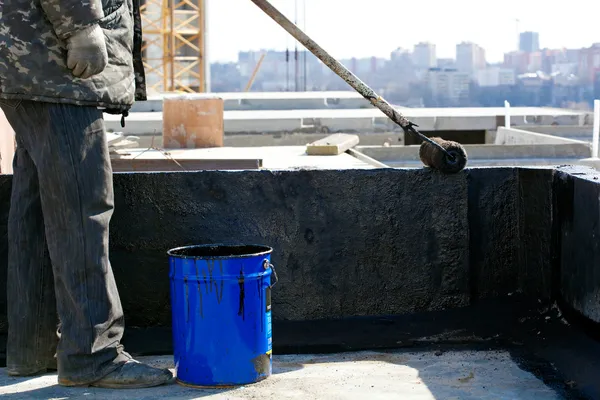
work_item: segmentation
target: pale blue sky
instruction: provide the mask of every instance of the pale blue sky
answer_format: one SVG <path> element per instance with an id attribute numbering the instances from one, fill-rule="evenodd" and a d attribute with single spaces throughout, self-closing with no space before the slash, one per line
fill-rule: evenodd
<path id="1" fill-rule="evenodd" d="M 520 30 L 540 31 L 540 46 L 549 48 L 568 47 L 577 48 L 590 46 L 593 42 L 600 42 L 600 6 L 597 0 L 503 0 L 499 1 L 481 0 L 420 0 L 416 1 L 394 0 L 298 0 L 299 10 L 298 24 L 302 27 L 302 2 L 306 2 L 306 33 L 335 57 L 341 58 L 375 56 L 388 57 L 391 51 L 398 47 L 410 48 L 419 41 L 436 42 L 438 57 L 454 57 L 456 43 L 463 41 L 472 41 L 486 48 L 488 61 L 501 61 L 503 53 L 517 48 L 517 28 L 515 20 L 520 19 Z M 259 50 L 264 48 L 285 49 L 287 43 L 293 48 L 294 40 L 289 35 L 249 0 L 207 0 L 209 4 L 210 26 L 209 50 L 211 61 L 235 61 L 239 50 Z M 294 0 L 271 0 L 272 4 L 294 21 Z"/>

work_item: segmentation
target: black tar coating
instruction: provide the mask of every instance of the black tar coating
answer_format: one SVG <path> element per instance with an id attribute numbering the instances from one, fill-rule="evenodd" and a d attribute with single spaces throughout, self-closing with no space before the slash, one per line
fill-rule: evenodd
<path id="1" fill-rule="evenodd" d="M 451 141 L 446 141 L 438 137 L 435 137 L 430 139 L 439 144 L 451 154 L 455 159 L 451 159 L 437 147 L 426 141 L 424 141 L 421 145 L 419 153 L 420 158 L 424 165 L 448 174 L 456 173 L 464 169 L 467 163 L 468 158 L 465 150 L 461 144 Z"/>

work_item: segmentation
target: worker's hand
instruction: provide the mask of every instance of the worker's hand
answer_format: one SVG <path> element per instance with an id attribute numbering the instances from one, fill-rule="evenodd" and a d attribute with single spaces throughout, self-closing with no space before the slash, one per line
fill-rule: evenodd
<path id="1" fill-rule="evenodd" d="M 67 40 L 67 67 L 71 69 L 74 76 L 84 79 L 103 72 L 108 63 L 108 57 L 103 30 L 97 25 L 93 25 L 85 29 L 77 32 Z"/>

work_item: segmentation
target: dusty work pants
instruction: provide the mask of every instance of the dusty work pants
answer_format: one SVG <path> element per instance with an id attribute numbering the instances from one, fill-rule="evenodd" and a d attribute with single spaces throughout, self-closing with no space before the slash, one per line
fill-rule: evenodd
<path id="1" fill-rule="evenodd" d="M 73 384 L 84 384 L 98 380 L 114 370 L 129 357 L 120 344 L 124 327 L 123 312 L 108 255 L 109 222 L 113 211 L 112 172 L 101 111 L 95 108 L 27 101 L 0 99 L 0 105 L 16 134 L 17 147 L 13 164 L 14 170 L 8 228 L 8 272 L 7 287 L 9 328 L 7 346 L 7 367 L 18 369 L 42 369 L 51 364 L 56 350 L 60 380 Z M 60 341 L 57 333 L 58 317 L 60 321 Z"/>

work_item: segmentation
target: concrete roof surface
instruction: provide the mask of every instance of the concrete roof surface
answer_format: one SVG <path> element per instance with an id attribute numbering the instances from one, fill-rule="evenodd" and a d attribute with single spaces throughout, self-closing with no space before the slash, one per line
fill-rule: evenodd
<path id="1" fill-rule="evenodd" d="M 115 390 L 80 388 L 64 388 L 57 385 L 57 375 L 50 374 L 35 378 L 9 378 L 2 372 L 0 376 L 0 399 L 119 399 L 128 398 L 141 400 L 148 399 L 178 400 L 205 399 L 374 399 L 406 399 L 425 400 L 458 398 L 463 399 L 533 399 L 540 400 L 561 399 L 559 395 L 531 374 L 520 369 L 507 351 L 488 351 L 408 352 L 398 351 L 394 352 L 365 352 L 324 355 L 287 355 L 274 357 L 273 375 L 265 381 L 233 389 L 217 390 L 204 390 L 187 388 L 177 384 L 142 390 Z M 172 356 L 164 357 L 139 358 L 156 366 L 173 368 Z"/>
<path id="2" fill-rule="evenodd" d="M 346 153 L 332 156 L 315 156 L 306 154 L 306 146 L 268 146 L 258 147 L 224 147 L 193 149 L 168 149 L 169 154 L 178 160 L 189 159 L 263 159 L 263 169 L 281 170 L 292 169 L 371 169 L 375 167 Z M 166 157 L 162 151 L 151 149 L 134 148 L 121 151 L 121 154 L 128 154 L 127 159 L 165 159 Z"/>

